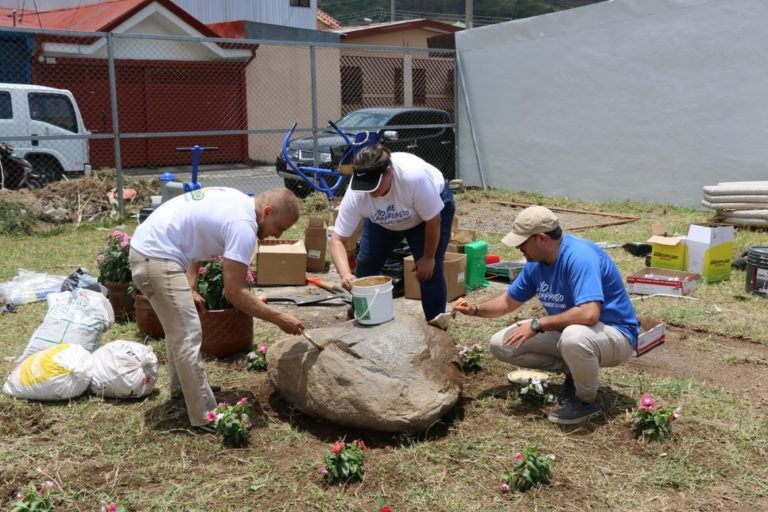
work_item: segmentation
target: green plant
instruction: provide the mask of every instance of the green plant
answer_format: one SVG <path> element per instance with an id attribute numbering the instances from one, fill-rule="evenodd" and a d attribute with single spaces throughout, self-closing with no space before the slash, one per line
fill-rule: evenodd
<path id="1" fill-rule="evenodd" d="M 249 431 L 252 426 L 250 418 L 251 407 L 247 397 L 242 397 L 236 404 L 231 405 L 224 401 L 219 403 L 217 407 L 213 411 L 209 411 L 207 415 L 209 421 L 213 423 L 217 433 L 221 437 L 225 444 L 233 446 L 242 446 L 247 444 Z"/>
<path id="2" fill-rule="evenodd" d="M 554 455 L 540 455 L 537 447 L 530 444 L 526 444 L 523 449 L 522 453 L 519 452 L 514 455 L 514 466 L 510 470 L 502 472 L 500 489 L 505 492 L 515 489 L 521 491 L 525 491 L 537 485 L 544 485 L 550 483 L 551 471 L 551 465 L 555 458 Z"/>
<path id="3" fill-rule="evenodd" d="M 198 272 L 197 292 L 205 299 L 207 309 L 212 310 L 233 308 L 233 306 L 227 299 L 224 294 L 223 256 L 219 256 L 210 259 L 200 265 Z M 247 275 L 248 285 L 251 286 L 255 283 L 255 278 L 252 272 L 248 271 Z"/>
<path id="4" fill-rule="evenodd" d="M 520 389 L 519 394 L 520 400 L 525 404 L 531 406 L 541 406 L 554 401 L 553 395 L 547 392 L 546 393 L 547 383 L 538 379 L 533 378 L 529 380 L 528 384 Z"/>
<path id="5" fill-rule="evenodd" d="M 121 230 L 115 230 L 108 236 L 107 246 L 97 255 L 96 260 L 99 271 L 99 282 L 103 283 L 108 281 L 122 283 L 130 283 L 132 280 L 132 274 L 128 258 L 131 236 Z"/>
<path id="6" fill-rule="evenodd" d="M 483 369 L 480 363 L 480 355 L 482 351 L 482 347 L 478 344 L 474 344 L 471 348 L 466 346 L 460 345 L 456 346 L 459 350 L 459 359 L 462 365 L 462 369 L 466 372 L 471 371 L 479 371 Z"/>
<path id="7" fill-rule="evenodd" d="M 364 452 L 367 451 L 367 447 L 362 440 L 357 440 L 347 443 L 342 439 L 332 445 L 328 454 L 326 455 L 320 468 L 321 473 L 328 484 L 355 479 L 362 480 L 364 473 Z"/>
<path id="8" fill-rule="evenodd" d="M 645 394 L 641 397 L 640 404 L 634 415 L 634 423 L 633 421 L 635 435 L 642 438 L 654 439 L 661 442 L 672 434 L 671 427 L 671 423 L 681 416 L 683 408 L 679 407 L 673 410 L 669 408 L 662 408 L 657 406 L 656 401 L 649 395 Z"/>
<path id="9" fill-rule="evenodd" d="M 0 235 L 14 235 L 23 234 L 28 235 L 33 233 L 37 221 L 34 213 L 28 208 L 18 201 L 6 200 L 0 200 Z"/>
<path id="10" fill-rule="evenodd" d="M 246 359 L 246 365 L 247 369 L 251 370 L 255 370 L 259 371 L 267 369 L 266 355 L 268 348 L 266 344 L 260 344 L 256 351 L 252 351 L 247 354 Z"/>
<path id="11" fill-rule="evenodd" d="M 55 484 L 50 480 L 36 486 L 32 481 L 21 491 L 16 494 L 18 500 L 14 505 L 10 512 L 44 512 L 53 510 L 53 505 L 51 497 L 51 491 Z"/>

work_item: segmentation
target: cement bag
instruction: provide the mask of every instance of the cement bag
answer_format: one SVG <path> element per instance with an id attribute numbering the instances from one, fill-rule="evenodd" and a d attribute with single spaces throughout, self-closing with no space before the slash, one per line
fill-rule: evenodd
<path id="1" fill-rule="evenodd" d="M 101 293 L 80 288 L 69 291 L 48 294 L 48 311 L 42 323 L 32 335 L 24 352 L 18 361 L 22 360 L 32 354 L 44 349 L 64 343 L 80 345 L 89 352 L 97 350 L 102 333 L 114 323 L 114 314 L 111 304 Z"/>
<path id="2" fill-rule="evenodd" d="M 3 392 L 17 398 L 36 400 L 65 400 L 79 396 L 87 389 L 91 381 L 92 369 L 92 355 L 80 345 L 62 344 L 38 352 L 25 359 L 12 370 L 3 387 Z"/>
<path id="3" fill-rule="evenodd" d="M 153 390 L 158 377 L 158 361 L 151 347 L 132 341 L 117 340 L 106 344 L 93 353 L 93 373 L 90 388 L 93 393 L 107 397 L 120 398 L 136 398 L 145 396 Z"/>

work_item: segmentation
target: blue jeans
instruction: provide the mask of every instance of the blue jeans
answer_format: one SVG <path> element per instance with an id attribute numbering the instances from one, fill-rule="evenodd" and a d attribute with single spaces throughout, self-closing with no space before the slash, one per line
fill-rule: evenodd
<path id="1" fill-rule="evenodd" d="M 362 231 L 355 272 L 356 277 L 360 278 L 379 274 L 386 259 L 394 248 L 405 238 L 409 245 L 415 261 L 424 255 L 425 222 L 404 231 L 392 231 L 365 219 Z M 446 311 L 447 291 L 443 267 L 444 256 L 451 234 L 452 223 L 455 211 L 455 204 L 450 188 L 446 183 L 440 195 L 444 205 L 440 215 L 440 236 L 435 256 L 435 265 L 432 277 L 429 281 L 420 281 L 422 307 L 426 319 L 429 320 Z"/>

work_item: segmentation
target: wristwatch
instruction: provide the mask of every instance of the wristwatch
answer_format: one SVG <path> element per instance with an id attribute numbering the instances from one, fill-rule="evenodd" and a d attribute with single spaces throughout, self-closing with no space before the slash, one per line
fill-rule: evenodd
<path id="1" fill-rule="evenodd" d="M 531 322 L 531 328 L 534 332 L 539 333 L 543 333 L 544 329 L 542 327 L 538 318 L 533 318 Z"/>

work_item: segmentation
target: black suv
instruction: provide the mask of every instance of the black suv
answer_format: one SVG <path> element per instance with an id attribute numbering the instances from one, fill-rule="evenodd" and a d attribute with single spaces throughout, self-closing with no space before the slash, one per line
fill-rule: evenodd
<path id="1" fill-rule="evenodd" d="M 438 109 L 406 107 L 374 107 L 351 111 L 335 123 L 352 141 L 358 131 L 377 129 L 378 141 L 394 152 L 408 152 L 419 156 L 439 169 L 448 180 L 455 178 L 454 131 L 452 127 L 422 127 L 408 128 L 415 125 L 445 125 L 452 124 L 448 112 Z M 313 136 L 292 139 L 288 145 L 288 155 L 297 166 L 333 168 L 332 149 L 336 155 L 343 153 L 345 142 L 341 136 L 330 127 L 317 135 L 318 151 L 318 165 L 314 164 Z M 286 165 L 282 152 L 277 156 L 276 165 L 277 173 L 284 178 L 285 186 L 301 198 L 305 197 L 314 189 Z M 341 196 L 346 185 L 342 184 L 338 192 Z M 325 180 L 333 185 L 335 177 Z M 313 178 L 312 173 L 307 173 L 308 177 Z"/>

